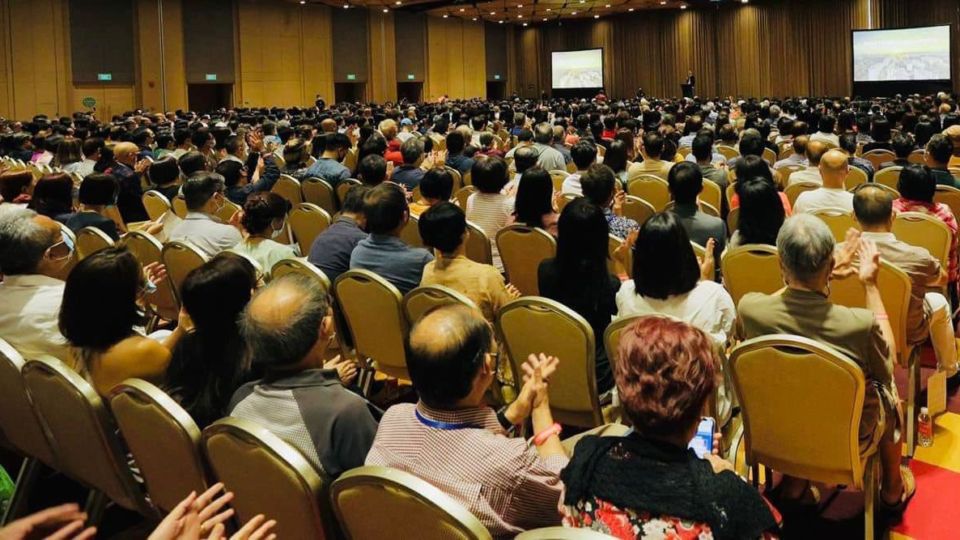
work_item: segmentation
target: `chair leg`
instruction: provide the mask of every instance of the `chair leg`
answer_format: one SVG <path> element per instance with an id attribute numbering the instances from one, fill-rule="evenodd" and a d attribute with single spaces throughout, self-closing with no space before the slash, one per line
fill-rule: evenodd
<path id="1" fill-rule="evenodd" d="M 101 522 L 104 512 L 109 501 L 108 497 L 102 492 L 93 488 L 89 494 L 85 504 L 84 511 L 88 517 L 87 526 L 97 526 Z"/>
<path id="2" fill-rule="evenodd" d="M 867 465 L 865 469 L 864 494 L 865 499 L 864 504 L 864 536 L 865 540 L 873 540 L 875 536 L 874 515 L 875 502 L 878 495 L 878 472 L 879 458 L 875 455 L 868 459 Z"/>
<path id="3" fill-rule="evenodd" d="M 0 525 L 5 525 L 11 521 L 25 515 L 30 494 L 44 466 L 37 458 L 27 457 L 23 460 L 16 479 L 13 495 L 0 521 Z"/>
<path id="4" fill-rule="evenodd" d="M 907 365 L 908 373 L 908 380 L 905 430 L 906 428 L 906 453 L 908 457 L 913 457 L 916 448 L 917 416 L 918 412 L 917 405 L 920 393 L 920 363 L 919 359 L 918 348 L 915 348 L 913 352 L 909 356 Z"/>

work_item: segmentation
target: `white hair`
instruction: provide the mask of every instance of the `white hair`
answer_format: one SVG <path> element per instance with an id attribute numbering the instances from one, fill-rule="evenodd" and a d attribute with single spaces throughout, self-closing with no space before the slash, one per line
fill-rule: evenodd
<path id="1" fill-rule="evenodd" d="M 822 220 L 810 214 L 797 214 L 784 221 L 777 238 L 777 247 L 780 259 L 785 271 L 791 276 L 801 281 L 807 281 L 815 277 L 823 271 L 834 251 L 835 241 L 832 232 Z"/>

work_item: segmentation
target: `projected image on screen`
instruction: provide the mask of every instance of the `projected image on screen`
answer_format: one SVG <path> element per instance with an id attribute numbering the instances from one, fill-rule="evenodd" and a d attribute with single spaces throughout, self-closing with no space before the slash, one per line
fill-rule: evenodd
<path id="1" fill-rule="evenodd" d="M 947 80 L 951 78 L 950 65 L 950 26 L 945 26 L 871 31 L 853 31 L 853 44 L 854 81 L 861 82 Z"/>
<path id="2" fill-rule="evenodd" d="M 560 89 L 595 88 L 603 88 L 603 68 L 602 49 L 559 52 L 552 52 L 552 87 Z"/>

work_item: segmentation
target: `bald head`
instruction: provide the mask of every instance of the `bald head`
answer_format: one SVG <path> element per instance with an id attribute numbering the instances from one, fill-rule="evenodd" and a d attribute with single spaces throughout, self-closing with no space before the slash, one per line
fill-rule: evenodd
<path id="1" fill-rule="evenodd" d="M 892 230 L 893 216 L 893 195 L 888 191 L 871 184 L 864 184 L 855 191 L 853 201 L 853 207 L 856 220 L 864 230 L 876 232 L 888 232 Z"/>
<path id="2" fill-rule="evenodd" d="M 828 148 L 823 142 L 817 141 L 808 141 L 806 148 L 806 153 L 810 166 L 819 166 L 821 160 L 824 154 L 827 152 Z"/>
<path id="3" fill-rule="evenodd" d="M 476 394 L 482 396 L 489 382 L 481 388 L 474 385 L 486 363 L 487 355 L 492 345 L 492 335 L 489 325 L 479 311 L 464 306 L 456 305 L 438 308 L 421 319 L 410 332 L 406 345 L 407 363 L 413 384 L 421 400 L 429 406 L 436 408 L 451 408 L 469 396 Z"/>
<path id="4" fill-rule="evenodd" d="M 848 156 L 844 151 L 833 149 L 826 152 L 823 156 L 820 161 L 819 167 L 824 186 L 830 188 L 843 188 L 844 181 L 849 171 Z"/>
<path id="5" fill-rule="evenodd" d="M 320 124 L 321 130 L 324 133 L 333 133 L 337 131 L 337 125 L 336 121 L 330 118 L 323 119 Z"/>
<path id="6" fill-rule="evenodd" d="M 954 155 L 960 155 L 960 125 L 953 125 L 944 130 L 943 134 L 947 136 L 953 144 L 954 150 Z"/>

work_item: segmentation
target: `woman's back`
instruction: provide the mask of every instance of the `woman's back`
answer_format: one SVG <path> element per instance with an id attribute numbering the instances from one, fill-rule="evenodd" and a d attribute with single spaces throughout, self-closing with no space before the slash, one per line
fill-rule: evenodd
<path id="1" fill-rule="evenodd" d="M 77 356 L 85 359 L 86 373 L 81 373 L 91 382 L 98 393 L 103 396 L 108 396 L 114 387 L 129 378 L 139 378 L 154 382 L 160 382 L 171 358 L 170 351 L 157 341 L 139 334 L 135 334 L 122 340 L 102 353 L 88 350 L 81 351 Z"/>
<path id="2" fill-rule="evenodd" d="M 708 334 L 719 344 L 725 344 L 735 321 L 735 308 L 729 293 L 718 283 L 708 280 L 699 281 L 694 289 L 684 294 L 674 295 L 664 299 L 651 298 L 637 294 L 634 281 L 630 280 L 623 284 L 616 296 L 617 318 L 622 318 L 640 315 L 665 315 L 685 322 L 702 330 Z"/>

